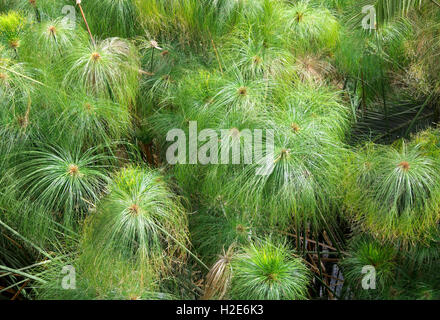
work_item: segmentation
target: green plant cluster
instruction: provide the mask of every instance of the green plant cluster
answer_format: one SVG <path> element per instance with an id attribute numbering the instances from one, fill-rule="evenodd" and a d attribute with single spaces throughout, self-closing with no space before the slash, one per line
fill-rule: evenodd
<path id="1" fill-rule="evenodd" d="M 440 299 L 440 237 L 440 130 L 435 126 L 440 118 L 439 20 L 440 8 L 436 1 L 349 0 L 83 0 L 79 6 L 75 1 L 41 0 L 0 1 L 0 297 L 18 299 L 316 299 Z M 180 129 L 188 138 L 193 122 L 199 133 L 206 128 L 216 132 L 219 145 L 245 150 L 247 131 L 274 132 L 274 156 L 269 174 L 257 175 L 262 161 L 247 162 L 244 153 L 236 164 L 230 156 L 223 164 L 191 162 L 187 153 L 185 163 L 169 164 L 166 159 L 174 142 L 167 138 L 170 130 Z M 378 13 L 373 30 L 362 29 L 363 6 L 372 5 Z M 366 290 L 362 287 L 365 265 L 376 268 L 376 290 Z M 66 290 L 62 285 L 66 265 L 75 268 L 76 288 Z M 221 149 L 211 149 L 200 136 L 195 145 L 200 153 L 222 159 Z M 343 272 L 336 285 L 331 282 L 334 267 Z M 66 4 L 76 9 L 67 17 Z"/>

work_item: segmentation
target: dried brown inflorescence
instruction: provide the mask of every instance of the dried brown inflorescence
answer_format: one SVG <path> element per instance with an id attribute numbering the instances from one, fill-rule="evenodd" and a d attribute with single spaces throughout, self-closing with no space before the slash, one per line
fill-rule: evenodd
<path id="1" fill-rule="evenodd" d="M 101 55 L 97 52 L 93 52 L 95 53 L 92 53 L 91 57 L 94 62 L 95 60 L 95 62 L 100 60 L 101 59 Z"/>
<path id="2" fill-rule="evenodd" d="M 239 224 L 236 226 L 236 231 L 239 233 L 245 233 L 246 231 L 246 229 L 243 225 Z"/>
<path id="3" fill-rule="evenodd" d="M 254 64 L 259 65 L 262 61 L 261 57 L 257 56 L 256 55 L 253 59 Z"/>
<path id="4" fill-rule="evenodd" d="M 50 26 L 49 26 L 48 30 L 50 34 L 55 35 L 56 31 L 56 27 L 52 25 Z"/>
<path id="5" fill-rule="evenodd" d="M 133 204 L 128 208 L 130 209 L 128 209 L 130 213 L 134 216 L 137 216 L 139 214 L 140 208 L 137 204 Z"/>
<path id="6" fill-rule="evenodd" d="M 78 175 L 79 173 L 79 167 L 75 164 L 70 164 L 68 168 L 68 174 L 73 177 Z"/>
<path id="7" fill-rule="evenodd" d="M 204 293 L 201 300 L 206 300 L 214 298 L 221 299 L 225 296 L 231 280 L 231 268 L 230 263 L 233 257 L 234 253 L 234 245 L 231 245 L 226 252 L 223 252 L 219 259 L 213 266 L 207 275 L 206 278 Z"/>
<path id="8" fill-rule="evenodd" d="M 405 171 L 409 171 L 410 167 L 410 165 L 407 161 L 403 161 L 398 164 L 398 165 L 401 169 Z"/>
<path id="9" fill-rule="evenodd" d="M 247 88 L 245 87 L 240 87 L 238 90 L 239 95 L 243 96 L 247 95 Z"/>
<path id="10" fill-rule="evenodd" d="M 19 40 L 11 40 L 10 43 L 9 42 L 11 48 L 13 49 L 17 49 L 19 46 Z"/>
<path id="11" fill-rule="evenodd" d="M 296 123 L 292 123 L 291 126 L 292 130 L 296 133 L 298 133 L 300 130 L 300 128 L 298 124 Z"/>
<path id="12" fill-rule="evenodd" d="M 91 104 L 89 103 L 85 103 L 84 106 L 87 111 L 89 111 L 93 110 L 93 108 Z"/>

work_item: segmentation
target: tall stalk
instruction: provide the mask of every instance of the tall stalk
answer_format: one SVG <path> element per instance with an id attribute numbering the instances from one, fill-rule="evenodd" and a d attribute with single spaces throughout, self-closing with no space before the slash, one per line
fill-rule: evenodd
<path id="1" fill-rule="evenodd" d="M 87 21 L 83 10 L 81 4 L 81 0 L 76 0 L 76 3 L 80 9 L 80 11 L 86 26 L 88 32 L 91 40 L 94 46 L 96 46 L 96 44 L 90 29 Z"/>

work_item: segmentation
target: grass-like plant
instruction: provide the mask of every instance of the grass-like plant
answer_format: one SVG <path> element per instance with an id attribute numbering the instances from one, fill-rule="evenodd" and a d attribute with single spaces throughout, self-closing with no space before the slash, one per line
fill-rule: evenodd
<path id="1" fill-rule="evenodd" d="M 261 218 L 268 219 L 273 224 L 304 226 L 310 224 L 316 229 L 320 229 L 334 221 L 334 211 L 330 209 L 334 203 L 333 197 L 338 194 L 337 173 L 342 160 L 341 156 L 345 150 L 329 141 L 308 141 L 305 134 L 296 138 L 291 137 L 279 139 L 276 143 L 273 164 L 273 170 L 269 171 L 267 175 L 256 175 L 257 170 L 267 164 L 265 159 L 254 164 L 246 167 L 236 180 L 229 183 L 229 195 L 237 202 L 254 208 Z M 325 156 L 321 155 L 325 152 Z"/>
<path id="2" fill-rule="evenodd" d="M 31 69 L 24 63 L 17 62 L 7 54 L 0 57 L 0 124 L 1 148 L 4 153 L 1 158 L 9 153 L 14 152 L 25 145 L 29 139 L 35 135 L 40 127 L 40 122 L 46 117 L 47 113 L 45 109 L 40 109 L 38 113 L 34 105 L 34 95 L 38 80 L 34 80 Z"/>
<path id="3" fill-rule="evenodd" d="M 296 91 L 292 96 L 283 97 L 278 108 L 268 112 L 263 129 L 273 130 L 274 136 L 274 154 L 270 162 L 265 158 L 245 166 L 241 172 L 232 180 L 227 183 L 226 193 L 238 204 L 244 204 L 258 212 L 260 217 L 268 218 L 274 223 L 284 225 L 295 225 L 299 226 L 311 224 L 315 228 L 320 229 L 335 218 L 334 212 L 331 208 L 336 205 L 339 186 L 340 170 L 345 150 L 341 140 L 347 127 L 347 110 L 323 90 L 323 95 L 316 94 L 321 90 L 315 91 L 315 96 L 309 91 Z M 267 174 L 261 175 L 257 174 L 262 166 L 268 169 Z M 263 154 L 267 155 L 268 151 L 263 146 Z M 330 124 L 325 120 L 330 118 L 334 121 Z M 308 88 L 301 85 L 301 89 Z"/>
<path id="4" fill-rule="evenodd" d="M 279 76 L 289 70 L 289 61 L 293 58 L 285 48 L 278 46 L 269 46 L 264 40 L 251 38 L 252 33 L 251 32 L 249 38 L 243 40 L 240 38 L 233 38 L 225 51 L 229 53 L 227 57 L 231 62 L 236 64 L 246 78 L 255 80 L 258 79 Z"/>
<path id="5" fill-rule="evenodd" d="M 24 152 L 17 157 L 17 162 L 13 170 L 16 178 L 16 185 L 22 191 L 22 196 L 31 199 L 41 205 L 54 212 L 63 223 L 68 226 L 73 224 L 75 220 L 79 218 L 91 208 L 98 199 L 104 187 L 108 180 L 109 158 L 98 152 L 96 147 L 84 151 L 80 144 L 63 147 L 43 144 Z"/>
<path id="6" fill-rule="evenodd" d="M 10 4 L 8 0 L 1 0 L 0 3 L 0 11 L 7 11 L 9 8 Z"/>
<path id="7" fill-rule="evenodd" d="M 293 69 L 301 81 L 306 82 L 314 82 L 320 84 L 327 82 L 331 79 L 334 72 L 334 68 L 323 56 L 319 56 L 314 54 L 305 54 L 297 57 Z"/>
<path id="8" fill-rule="evenodd" d="M 88 96 L 84 94 L 77 94 L 73 96 L 68 96 L 64 98 L 61 104 L 61 109 L 53 129 L 55 133 L 63 137 L 74 137 L 75 141 L 81 141 L 82 143 L 91 147 L 95 145 L 106 144 L 111 144 L 116 141 L 120 141 L 129 136 L 131 128 L 131 117 L 127 106 L 116 103 L 106 99 L 101 99 Z"/>
<path id="9" fill-rule="evenodd" d="M 417 273 L 407 274 L 401 277 L 397 282 L 392 285 L 390 289 L 384 297 L 387 300 L 437 300 L 440 298 L 439 281 L 437 274 L 438 266 L 438 260 L 436 263 L 429 265 L 435 267 L 424 269 Z"/>
<path id="10" fill-rule="evenodd" d="M 295 257 L 294 254 L 285 244 L 273 242 L 267 240 L 261 243 L 256 243 L 244 248 L 243 252 L 234 257 L 232 263 L 232 275 L 231 286 L 229 294 L 232 299 L 255 300 L 300 300 L 307 299 L 308 295 L 307 290 L 310 279 L 309 271 L 300 257 Z"/>
<path id="11" fill-rule="evenodd" d="M 178 199 L 170 190 L 162 176 L 156 171 L 146 168 L 129 167 L 121 170 L 115 177 L 109 188 L 109 193 L 101 202 L 97 208 L 98 214 L 93 217 L 88 238 L 95 254 L 104 251 L 116 252 L 128 258 L 136 258 L 143 262 L 155 266 L 155 270 L 168 271 L 174 259 L 183 258 L 186 254 L 188 241 L 186 217 L 183 208 Z"/>
<path id="12" fill-rule="evenodd" d="M 334 91 L 332 87 L 317 83 L 303 82 L 298 82 L 292 85 L 283 83 L 278 85 L 274 93 L 275 99 L 274 104 L 278 106 L 273 117 L 277 125 L 287 128 L 286 125 L 291 125 L 295 123 L 295 117 L 302 117 L 302 123 L 318 136 L 322 137 L 326 136 L 330 139 L 336 141 L 344 142 L 350 131 L 350 123 L 351 115 L 347 105 L 345 105 L 339 93 Z M 299 129 L 292 125 L 288 131 L 297 133 L 301 131 L 301 126 L 298 122 Z M 313 129 L 308 127 L 313 125 Z"/>
<path id="13" fill-rule="evenodd" d="M 75 256 L 69 257 L 71 261 L 57 261 L 48 267 L 43 277 L 45 283 L 38 284 L 37 299 L 48 300 L 58 299 L 69 300 L 143 300 L 170 299 L 173 297 L 169 294 L 160 292 L 159 282 L 152 270 L 136 261 L 129 260 L 125 259 L 119 255 L 102 253 L 93 255 L 86 250 Z M 63 276 L 62 271 L 66 264 L 75 267 L 75 287 L 67 290 L 62 287 Z"/>
<path id="14" fill-rule="evenodd" d="M 39 246 L 43 243 L 40 241 L 35 242 L 34 239 L 28 239 L 22 231 L 16 229 L 16 225 L 5 216 L 4 208 L 2 208 L 2 219 L 0 219 L 0 243 L 2 250 L 0 250 L 0 265 L 2 286 L 0 290 L 0 294 L 4 297 L 9 296 L 9 300 L 15 296 L 10 294 L 16 288 L 22 287 L 21 296 L 27 299 L 31 299 L 33 291 L 31 288 L 26 288 L 23 285 L 27 279 L 41 283 L 45 281 L 40 278 L 41 273 L 31 270 L 33 266 L 40 266 L 48 262 L 52 258 L 48 250 Z M 8 212 L 6 215 L 15 214 L 18 212 Z M 52 237 L 51 241 L 55 242 L 57 240 Z M 45 259 L 46 261 L 41 262 L 41 258 Z M 7 222 L 3 221 L 6 217 Z"/>
<path id="15" fill-rule="evenodd" d="M 414 145 L 419 145 L 422 153 L 429 156 L 433 158 L 437 158 L 440 153 L 440 133 L 439 126 L 435 128 L 431 128 L 419 132 L 413 136 L 410 143 Z"/>
<path id="16" fill-rule="evenodd" d="M 52 242 L 57 238 L 58 234 L 62 229 L 56 221 L 54 216 L 44 206 L 38 205 L 28 199 L 18 200 L 19 196 L 19 190 L 12 188 L 1 190 L 0 197 L 0 204 L 2 212 L 2 218 L 4 222 L 13 227 L 20 233 L 26 235 L 26 238 L 41 247 L 53 249 Z M 2 182 L 6 185 L 11 185 L 11 182 L 3 177 Z"/>
<path id="17" fill-rule="evenodd" d="M 375 7 L 377 25 L 381 26 L 403 16 L 407 16 L 416 10 L 426 10 L 430 11 L 435 10 L 440 10 L 440 4 L 435 0 L 421 1 L 423 0 L 364 0 L 351 3 L 351 6 L 346 7 L 352 12 L 356 13 L 352 15 L 352 19 L 358 19 L 354 21 L 362 19 L 361 8 L 368 5 Z"/>
<path id="18" fill-rule="evenodd" d="M 62 9 L 67 5 L 75 5 L 76 1 L 61 2 L 57 0 L 15 0 L 13 4 L 10 4 L 12 8 L 21 12 L 25 15 L 28 20 L 37 23 L 41 23 L 42 21 L 54 19 L 65 16 L 69 12 L 67 12 Z"/>
<path id="19" fill-rule="evenodd" d="M 141 60 L 143 70 L 148 70 L 151 74 L 146 74 L 141 80 L 141 91 L 149 100 L 162 105 L 172 103 L 176 96 L 176 92 L 182 90 L 179 85 L 183 83 L 188 84 L 182 87 L 191 92 L 188 93 L 193 93 L 200 82 L 192 77 L 201 78 L 197 73 L 202 67 L 197 61 L 182 54 L 176 50 L 175 46 L 168 44 L 159 44 L 153 40 L 149 40 L 140 42 Z M 179 104 L 185 102 L 179 99 Z M 185 77 L 185 82 L 182 81 Z M 191 87 L 189 82 L 192 82 Z"/>
<path id="20" fill-rule="evenodd" d="M 363 227 L 373 233 L 376 237 L 391 240 L 398 240 L 406 242 L 419 241 L 431 238 L 430 234 L 437 224 L 439 219 L 439 191 L 437 182 L 440 174 L 438 167 L 437 160 L 423 153 L 419 145 L 409 144 L 402 142 L 394 147 L 386 147 L 369 144 L 359 152 L 356 158 L 350 165 L 350 171 L 346 204 L 356 219 L 360 220 Z"/>
<path id="21" fill-rule="evenodd" d="M 299 1 L 294 3 L 286 10 L 286 14 L 289 18 L 285 27 L 287 31 L 291 36 L 299 50 L 322 47 L 324 49 L 333 49 L 339 40 L 339 32 L 340 26 L 337 20 L 328 9 L 314 6 L 310 1 Z"/>
<path id="22" fill-rule="evenodd" d="M 24 102 L 28 102 L 29 94 L 32 89 L 33 85 L 31 81 L 27 81 L 30 79 L 30 73 L 24 64 L 15 61 L 6 55 L 1 55 L 0 60 L 0 100 L 12 106 L 16 103 Z"/>
<path id="23" fill-rule="evenodd" d="M 0 15 L 0 40 L 5 46 L 9 48 L 15 52 L 15 56 L 18 57 L 18 49 L 20 45 L 21 36 L 25 27 L 25 20 L 19 13 L 14 11 L 9 11 L 11 12 L 5 13 Z"/>
<path id="24" fill-rule="evenodd" d="M 226 208 L 221 204 L 221 209 L 214 208 L 210 210 L 201 210 L 190 217 L 190 229 L 192 236 L 192 243 L 203 260 L 210 266 L 215 262 L 223 250 L 227 250 L 231 245 L 236 246 L 248 244 L 257 233 L 248 214 L 239 212 Z"/>
<path id="25" fill-rule="evenodd" d="M 232 71 L 232 79 L 219 88 L 217 95 L 213 99 L 213 108 L 216 108 L 220 112 L 224 113 L 241 111 L 240 112 L 248 115 L 253 113 L 257 110 L 264 110 L 266 103 L 265 99 L 270 92 L 272 85 L 271 81 L 259 79 L 257 80 L 250 80 L 246 79 L 245 75 L 237 69 Z"/>
<path id="26" fill-rule="evenodd" d="M 138 14 L 137 9 L 133 0 L 92 0 L 88 1 L 84 1 L 83 7 L 87 15 L 88 21 L 92 32 L 103 37 L 122 37 L 129 38 L 134 36 L 139 28 L 137 26 L 137 18 Z"/>
<path id="27" fill-rule="evenodd" d="M 440 242 L 440 232 L 435 232 L 431 240 L 423 243 L 419 243 L 414 246 L 407 248 L 407 250 L 402 250 L 403 260 L 409 271 L 419 273 L 437 273 L 434 271 L 440 260 L 440 252 L 439 248 Z"/>
<path id="28" fill-rule="evenodd" d="M 158 40 L 177 43 L 184 50 L 191 49 L 197 52 L 207 52 L 206 48 L 211 48 L 212 41 L 217 35 L 221 35 L 224 31 L 230 28 L 230 23 L 233 23 L 241 5 L 230 1 L 209 1 L 187 0 L 173 0 L 169 1 L 159 0 L 145 1 L 139 0 L 135 0 L 136 6 L 139 10 L 141 23 L 144 29 L 147 30 L 150 37 Z M 227 12 L 228 16 L 220 15 Z"/>
<path id="29" fill-rule="evenodd" d="M 63 18 L 56 18 L 56 19 L 44 21 L 40 23 L 34 24 L 28 29 L 24 37 L 21 50 L 24 56 L 23 59 L 34 62 L 37 66 L 42 61 L 54 62 L 54 60 L 62 57 L 75 46 L 82 42 L 84 44 L 87 40 L 85 32 L 81 29 L 75 29 Z"/>
<path id="30" fill-rule="evenodd" d="M 348 256 L 344 258 L 341 264 L 344 277 L 351 291 L 357 299 L 375 299 L 383 297 L 390 288 L 396 277 L 398 267 L 397 252 L 396 248 L 389 244 L 385 244 L 377 241 L 373 238 L 368 236 L 358 236 L 350 241 Z M 375 268 L 375 278 L 374 289 L 365 289 L 374 283 L 363 283 L 367 272 L 371 272 L 371 269 L 363 270 L 366 266 Z"/>
<path id="31" fill-rule="evenodd" d="M 163 299 L 167 298 L 238 299 L 305 299 L 310 298 L 438 299 L 440 196 L 440 131 L 435 128 L 409 136 L 423 126 L 431 126 L 440 119 L 439 38 L 440 1 L 436 0 L 117 0 L 0 0 L 0 297 L 58 299 Z M 181 129 L 186 135 L 186 164 L 167 163 L 170 129 Z M 74 265 L 77 273 L 77 289 L 64 291 L 60 284 L 63 265 Z M 363 266 L 375 266 L 378 290 L 362 290 Z M 361 20 L 366 18 L 365 5 L 373 5 L 378 15 L 374 30 L 363 30 Z M 198 125 L 197 154 L 189 154 L 189 126 Z M 240 149 L 240 164 L 230 153 L 227 161 L 221 156 L 228 142 Z M 267 156 L 269 129 L 274 131 L 274 157 L 260 159 L 258 151 Z M 335 257 L 345 280 L 343 285 L 331 271 Z M 309 262 L 300 259 L 290 248 L 295 244 Z M 316 272 L 313 288 L 305 262 Z M 221 164 L 203 162 L 215 153 Z M 199 135 L 203 129 L 213 129 L 205 140 Z M 410 141 L 392 143 L 395 137 L 407 137 Z M 364 141 L 390 142 L 390 145 L 374 145 Z M 141 158 L 157 169 L 141 166 Z M 262 148 L 255 130 L 262 130 Z M 249 145 L 254 145 L 249 160 Z"/>
<path id="32" fill-rule="evenodd" d="M 70 50 L 60 67 L 67 71 L 64 76 L 63 85 L 74 90 L 80 89 L 97 97 L 104 98 L 109 98 L 119 103 L 128 105 L 134 102 L 137 92 L 138 86 L 139 64 L 137 54 L 130 42 L 117 38 L 109 38 L 99 42 L 95 45 L 91 43 L 87 45 L 79 45 Z"/>
<path id="33" fill-rule="evenodd" d="M 225 296 L 230 286 L 231 276 L 232 273 L 231 262 L 234 255 L 235 246 L 233 243 L 226 251 L 224 248 L 222 254 L 218 256 L 218 259 L 213 265 L 206 276 L 205 288 L 203 294 L 202 299 L 215 299 L 213 298 L 221 299 Z"/>
<path id="34" fill-rule="evenodd" d="M 251 3 L 247 1 L 241 3 L 239 18 L 228 42 L 237 43 L 235 40 L 248 42 L 252 43 L 252 46 L 268 53 L 271 51 L 282 53 L 285 48 L 289 49 L 288 40 L 284 31 L 287 23 L 290 18 L 285 14 L 288 7 L 285 2 L 281 1 L 262 0 L 258 0 Z M 263 45 L 264 49 L 259 46 Z"/>

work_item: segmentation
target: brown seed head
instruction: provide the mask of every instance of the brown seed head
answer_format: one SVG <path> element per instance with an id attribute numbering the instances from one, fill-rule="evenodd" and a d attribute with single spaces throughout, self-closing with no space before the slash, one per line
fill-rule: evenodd
<path id="1" fill-rule="evenodd" d="M 56 33 L 56 29 L 55 26 L 51 25 L 48 29 L 49 33 L 54 35 Z"/>
<path id="2" fill-rule="evenodd" d="M 94 62 L 95 60 L 95 62 L 101 59 L 101 55 L 97 52 L 93 52 L 95 53 L 92 53 L 91 57 Z"/>
<path id="3" fill-rule="evenodd" d="M 403 161 L 399 163 L 398 166 L 402 168 L 402 170 L 407 171 L 410 169 L 410 165 L 407 161 Z"/>
<path id="4" fill-rule="evenodd" d="M 292 123 L 291 126 L 292 130 L 296 133 L 300 131 L 300 127 L 299 126 L 297 123 Z"/>
<path id="5" fill-rule="evenodd" d="M 257 56 L 256 55 L 253 59 L 254 64 L 258 64 L 257 65 L 261 63 L 262 61 L 261 57 Z"/>
<path id="6" fill-rule="evenodd" d="M 139 213 L 140 208 L 139 207 L 137 204 L 132 204 L 129 208 L 130 213 L 134 216 L 138 215 Z"/>
<path id="7" fill-rule="evenodd" d="M 79 170 L 78 166 L 74 164 L 70 164 L 68 168 L 68 174 L 71 176 L 77 176 L 79 174 Z"/>
<path id="8" fill-rule="evenodd" d="M 25 116 L 19 116 L 17 119 L 18 123 L 22 128 L 26 129 L 29 124 L 29 117 Z"/>
<path id="9" fill-rule="evenodd" d="M 239 95 L 243 96 L 247 95 L 247 88 L 245 87 L 240 87 L 238 90 Z"/>
<path id="10" fill-rule="evenodd" d="M 244 226 L 240 224 L 239 223 L 236 227 L 236 231 L 239 233 L 244 233 L 246 230 Z"/>
<path id="11" fill-rule="evenodd" d="M 10 47 L 13 49 L 15 49 L 19 47 L 19 40 L 11 40 L 10 43 Z"/>
<path id="12" fill-rule="evenodd" d="M 277 279 L 277 275 L 272 273 L 271 273 L 267 275 L 268 279 L 270 279 L 272 281 L 276 281 Z"/>

